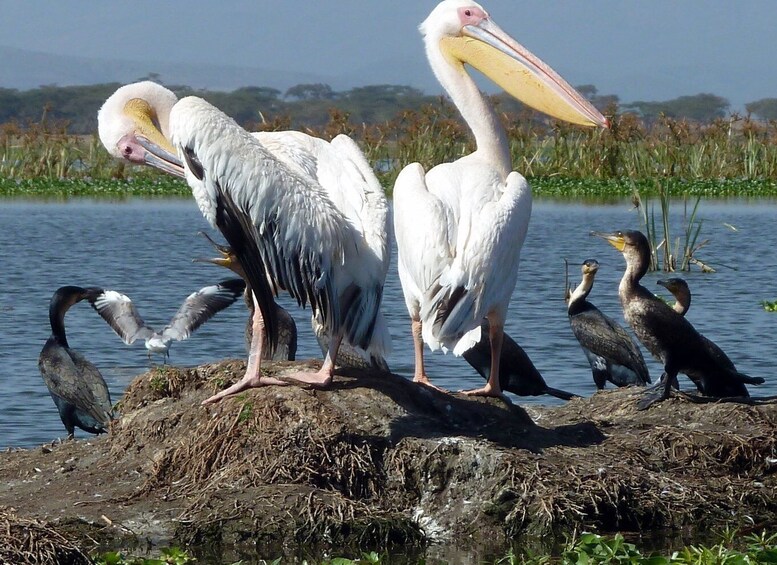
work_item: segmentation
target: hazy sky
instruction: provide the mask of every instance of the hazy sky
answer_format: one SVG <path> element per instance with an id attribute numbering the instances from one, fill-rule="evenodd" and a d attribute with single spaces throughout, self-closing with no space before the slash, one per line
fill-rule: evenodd
<path id="1" fill-rule="evenodd" d="M 417 27 L 436 2 L 355 0 L 320 1 L 190 0 L 184 2 L 79 0 L 75 3 L 49 0 L 0 0 L 0 46 L 92 58 L 202 63 L 286 70 L 330 78 L 334 84 L 351 86 L 380 83 L 409 84 L 433 93 L 437 87 L 425 61 Z M 491 0 L 483 3 L 495 21 L 574 84 L 594 83 L 602 94 L 616 93 L 626 102 L 637 99 L 658 100 L 709 91 L 729 98 L 735 106 L 764 97 L 777 97 L 777 62 L 776 49 L 777 3 L 773 0 L 652 0 L 648 1 L 610 0 Z"/>

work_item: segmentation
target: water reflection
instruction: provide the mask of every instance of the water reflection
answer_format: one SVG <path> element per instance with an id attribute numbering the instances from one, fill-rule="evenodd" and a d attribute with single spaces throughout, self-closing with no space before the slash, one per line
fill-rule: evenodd
<path id="1" fill-rule="evenodd" d="M 64 435 L 64 429 L 37 369 L 37 355 L 49 334 L 48 303 L 55 288 L 67 284 L 113 288 L 133 297 L 149 325 L 163 327 L 187 294 L 230 275 L 224 270 L 190 261 L 213 251 L 195 232 L 210 229 L 192 200 L 134 200 L 115 202 L 79 200 L 51 203 L 4 201 L 0 209 L 0 226 L 6 242 L 0 249 L 1 280 L 0 311 L 0 447 L 36 445 Z M 639 219 L 628 203 L 589 205 L 537 201 L 522 256 L 520 274 L 505 328 L 525 349 L 551 386 L 588 396 L 595 391 L 588 364 L 569 328 L 563 300 L 564 257 L 574 266 L 592 256 L 601 266 L 590 299 L 604 312 L 622 322 L 616 286 L 623 269 L 623 258 L 603 241 L 588 237 L 588 231 L 639 228 Z M 750 388 L 755 395 L 777 394 L 777 380 L 770 374 L 775 357 L 771 336 L 777 315 L 763 311 L 759 301 L 777 299 L 769 280 L 777 270 L 776 236 L 772 228 L 777 209 L 773 202 L 722 202 L 701 204 L 702 236 L 711 242 L 699 253 L 702 260 L 720 268 L 717 274 L 684 273 L 695 295 L 688 319 L 723 348 L 743 372 L 767 378 L 767 385 Z M 72 308 L 66 320 L 70 345 L 83 353 L 102 370 L 115 401 L 133 377 L 149 366 L 142 343 L 127 348 L 85 303 Z M 171 363 L 188 366 L 244 354 L 243 330 L 247 313 L 240 302 L 201 327 L 190 339 L 171 349 Z M 410 377 L 413 363 L 408 319 L 394 263 L 387 279 L 384 310 L 395 342 L 389 362 L 393 371 Z M 436 353 L 427 355 L 429 376 L 440 386 L 455 390 L 480 386 L 480 378 L 460 359 Z M 280 303 L 294 314 L 300 331 L 298 358 L 321 357 L 309 324 L 309 314 L 282 297 Z M 650 273 L 644 284 L 660 294 L 665 290 L 654 284 L 663 273 Z M 550 397 L 520 398 L 518 402 L 550 404 L 561 402 Z M 678 206 L 673 230 L 680 235 L 682 206 Z M 654 378 L 660 374 L 660 366 L 650 358 L 649 367 Z M 580 278 L 577 266 L 569 268 L 573 280 Z M 724 223 L 734 224 L 739 231 L 731 231 Z"/>

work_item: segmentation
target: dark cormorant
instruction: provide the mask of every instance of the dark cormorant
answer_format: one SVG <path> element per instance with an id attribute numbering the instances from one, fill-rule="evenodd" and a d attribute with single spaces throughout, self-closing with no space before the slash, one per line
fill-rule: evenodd
<path id="1" fill-rule="evenodd" d="M 536 396 L 547 394 L 565 400 L 569 400 L 577 395 L 561 390 L 549 387 L 526 353 L 510 336 L 505 333 L 500 356 L 499 379 L 502 390 L 508 391 L 519 396 Z M 488 321 L 484 320 L 481 324 L 481 338 L 479 342 L 464 353 L 463 357 L 484 379 L 488 380 L 491 367 L 491 348 Z"/>
<path id="2" fill-rule="evenodd" d="M 245 289 L 245 282 L 241 279 L 234 278 L 224 280 L 215 285 L 206 286 L 188 296 L 170 322 L 161 332 L 157 332 L 144 322 L 131 300 L 125 295 L 113 290 L 105 290 L 89 301 L 93 307 L 128 346 L 139 339 L 144 339 L 149 358 L 152 353 L 162 353 L 165 359 L 169 356 L 169 349 L 172 342 L 185 340 L 198 328 L 217 313 L 231 305 L 242 295 Z"/>
<path id="3" fill-rule="evenodd" d="M 66 336 L 64 318 L 70 307 L 86 298 L 91 299 L 103 292 L 101 288 L 83 288 L 75 286 L 63 286 L 54 293 L 50 302 L 49 316 L 52 333 L 40 353 L 38 365 L 44 381 L 56 405 L 69 438 L 73 438 L 75 426 L 89 433 L 97 434 L 106 432 L 112 417 L 112 404 L 107 386 L 98 369 L 81 354 L 70 348 Z"/>
<path id="4" fill-rule="evenodd" d="M 640 284 L 641 279 L 648 270 L 650 249 L 646 237 L 639 231 L 619 231 L 612 233 L 591 233 L 605 239 L 623 254 L 626 264 L 626 270 L 619 286 L 619 295 L 626 320 L 642 343 L 664 367 L 666 377 L 659 396 L 649 396 L 640 403 L 640 408 L 646 408 L 655 402 L 666 399 L 678 373 L 685 373 L 703 395 L 714 397 L 750 396 L 744 384 L 761 384 L 765 381 L 759 377 L 752 377 L 737 371 L 734 365 L 721 349 L 702 335 L 683 317 Z"/>
<path id="5" fill-rule="evenodd" d="M 651 382 L 648 370 L 638 345 L 625 329 L 614 320 L 604 314 L 595 306 L 586 300 L 591 290 L 600 264 L 595 260 L 589 259 L 582 264 L 582 280 L 578 286 L 570 295 L 568 301 L 568 314 L 570 325 L 590 364 L 594 381 L 598 389 L 604 389 L 607 380 L 617 386 L 639 385 L 643 386 Z"/>
<path id="6" fill-rule="evenodd" d="M 672 293 L 676 300 L 675 304 L 672 307 L 674 311 L 683 316 L 685 315 L 690 307 L 691 301 L 691 293 L 687 283 L 685 280 L 679 277 L 673 277 L 671 278 L 657 281 L 657 284 L 663 286 Z"/>

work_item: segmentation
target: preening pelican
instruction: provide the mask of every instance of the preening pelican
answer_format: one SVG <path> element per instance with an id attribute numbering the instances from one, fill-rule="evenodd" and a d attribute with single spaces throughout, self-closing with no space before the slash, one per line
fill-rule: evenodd
<path id="1" fill-rule="evenodd" d="M 571 328 L 590 364 L 594 382 L 598 389 L 603 389 L 608 381 L 618 386 L 638 385 L 643 386 L 651 382 L 647 366 L 638 345 L 620 324 L 604 314 L 593 304 L 587 300 L 594 283 L 595 276 L 599 268 L 598 261 L 589 258 L 581 265 L 582 279 L 580 283 L 570 295 L 568 301 L 568 316 Z"/>
<path id="2" fill-rule="evenodd" d="M 38 365 L 44 381 L 56 405 L 69 438 L 74 437 L 75 426 L 92 434 L 104 433 L 114 415 L 108 387 L 98 369 L 80 353 L 70 347 L 67 340 L 64 322 L 65 315 L 71 306 L 85 299 L 91 299 L 103 292 L 101 288 L 83 288 L 75 286 L 63 286 L 54 293 L 50 302 L 49 317 L 52 333 L 40 353 Z"/>
<path id="3" fill-rule="evenodd" d="M 519 257 L 531 211 L 531 191 L 525 179 L 513 169 L 506 134 L 491 106 L 466 71 L 465 63 L 479 70 L 519 100 L 551 116 L 585 126 L 607 126 L 606 119 L 555 72 L 498 27 L 480 5 L 468 0 L 443 0 L 420 26 L 430 66 L 473 132 L 477 151 L 452 163 L 440 164 L 426 173 L 419 162 L 406 166 L 397 178 L 394 190 L 394 224 L 398 247 L 399 274 L 411 320 L 415 349 L 415 382 L 429 383 L 423 360 L 423 341 L 433 350 L 445 348 L 459 355 L 478 342 L 481 320 L 488 318 L 491 348 L 490 376 L 485 387 L 468 393 L 500 397 L 499 364 L 505 314 L 516 282 Z"/>
<path id="4" fill-rule="evenodd" d="M 737 371 L 733 363 L 719 347 L 701 334 L 682 316 L 639 283 L 647 271 L 650 259 L 650 248 L 646 237 L 641 232 L 628 230 L 609 233 L 591 232 L 596 236 L 602 237 L 622 253 L 626 262 L 626 269 L 619 286 L 619 295 L 625 318 L 641 342 L 665 368 L 659 395 L 648 395 L 638 404 L 641 409 L 668 398 L 678 373 L 684 373 L 691 379 L 702 394 L 710 397 L 750 396 L 744 384 L 762 384 L 765 379 L 747 375 Z"/>
<path id="5" fill-rule="evenodd" d="M 309 302 L 330 336 L 330 346 L 320 372 L 296 375 L 292 379 L 324 387 L 331 382 L 338 349 L 343 340 L 370 354 L 384 355 L 390 350 L 390 335 L 380 310 L 383 286 L 390 258 L 389 208 L 382 189 L 357 145 L 344 134 L 329 142 L 297 132 L 258 133 L 253 137 L 205 101 L 191 97 L 176 102 L 172 93 L 163 96 L 150 82 L 120 88 L 104 105 L 99 114 L 101 140 L 112 155 L 186 176 L 199 206 L 208 221 L 220 230 L 242 264 L 256 299 L 257 324 L 246 374 L 238 383 L 205 401 L 210 403 L 250 387 L 285 382 L 262 377 L 259 371 L 261 337 L 265 323 L 271 343 L 276 340 L 276 323 L 271 306 L 271 292 L 286 290 L 303 306 Z"/>
<path id="6" fill-rule="evenodd" d="M 165 361 L 169 356 L 169 349 L 173 341 L 181 341 L 189 338 L 191 333 L 216 314 L 234 303 L 244 293 L 246 283 L 241 279 L 234 278 L 221 281 L 215 285 L 210 285 L 190 294 L 184 301 L 168 325 L 158 332 L 146 324 L 129 297 L 114 290 L 106 290 L 88 299 L 92 306 L 126 344 L 131 345 L 138 339 L 143 339 L 150 359 L 152 353 L 162 354 Z"/>

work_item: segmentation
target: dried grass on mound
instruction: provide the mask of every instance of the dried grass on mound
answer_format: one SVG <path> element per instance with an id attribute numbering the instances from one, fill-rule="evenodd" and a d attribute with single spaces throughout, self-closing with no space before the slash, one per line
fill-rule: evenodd
<path id="1" fill-rule="evenodd" d="M 642 390 L 620 390 L 602 393 L 539 412 L 536 425 L 530 423 L 523 410 L 494 402 L 430 393 L 397 377 L 337 378 L 331 391 L 311 391 L 293 387 L 272 387 L 248 392 L 208 408 L 199 406 L 200 401 L 244 372 L 244 363 L 231 361 L 188 369 L 165 368 L 142 375 L 129 388 L 122 403 L 125 415 L 111 432 L 112 455 L 139 450 L 149 462 L 143 487 L 131 498 L 153 497 L 185 502 L 178 536 L 199 540 L 212 525 L 287 539 L 290 534 L 299 543 L 354 535 L 354 528 L 363 528 L 357 536 L 418 537 L 420 526 L 428 538 L 503 534 L 507 539 L 524 534 L 549 535 L 590 527 L 605 531 L 718 526 L 747 516 L 758 524 L 777 517 L 775 458 L 777 451 L 777 404 L 696 403 L 679 395 L 645 412 L 635 410 Z M 299 364 L 268 364 L 268 375 L 301 368 Z"/>
<path id="2" fill-rule="evenodd" d="M 0 509 L 0 563 L 5 563 L 17 565 L 28 564 L 48 564 L 79 565 L 92 563 L 91 559 L 81 551 L 75 543 L 63 536 L 55 530 L 41 521 L 20 518 L 10 509 Z"/>

